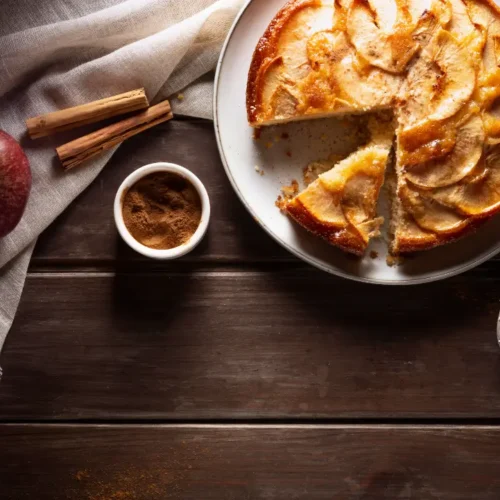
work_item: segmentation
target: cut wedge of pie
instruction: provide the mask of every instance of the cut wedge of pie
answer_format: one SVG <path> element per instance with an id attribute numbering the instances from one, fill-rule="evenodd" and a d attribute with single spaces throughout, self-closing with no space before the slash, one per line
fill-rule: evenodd
<path id="1" fill-rule="evenodd" d="M 332 244 L 357 255 L 362 255 L 366 249 L 371 238 L 380 234 L 379 229 L 384 219 L 376 216 L 376 206 L 380 190 L 383 183 L 385 169 L 388 159 L 391 145 L 369 144 L 351 155 L 327 172 L 321 175 L 301 193 L 291 200 L 286 207 L 288 214 L 309 231 L 323 238 Z"/>
<path id="2" fill-rule="evenodd" d="M 250 126 L 257 127 L 315 118 L 391 110 L 395 118 L 393 127 L 381 121 L 378 126 L 370 119 L 371 140 L 317 179 L 287 204 L 286 211 L 295 221 L 332 244 L 357 255 L 363 254 L 371 238 L 378 235 L 382 219 L 376 214 L 376 205 L 385 176 L 392 193 L 391 234 L 391 252 L 397 254 L 423 250 L 452 241 L 468 233 L 500 210 L 500 11 L 492 0 L 429 0 L 404 0 L 291 0 L 277 14 L 256 47 L 249 73 L 247 89 L 247 112 Z M 394 174 L 385 175 L 394 136 L 396 137 Z"/>
<path id="3" fill-rule="evenodd" d="M 376 216 L 376 205 L 383 182 L 386 168 L 392 146 L 393 130 L 390 123 L 382 123 L 379 127 L 372 119 L 369 125 L 371 141 L 326 172 L 322 174 L 302 192 L 292 199 L 286 206 L 286 212 L 307 230 L 344 250 L 357 255 L 363 255 L 371 238 L 379 235 L 384 218 Z"/>

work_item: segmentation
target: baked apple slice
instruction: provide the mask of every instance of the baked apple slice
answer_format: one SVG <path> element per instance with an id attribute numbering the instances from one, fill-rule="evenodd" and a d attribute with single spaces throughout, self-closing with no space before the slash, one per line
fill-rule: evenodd
<path id="1" fill-rule="evenodd" d="M 429 189 L 447 186 L 458 182 L 471 173 L 479 161 L 483 151 L 483 145 L 485 137 L 483 123 L 480 114 L 476 112 L 468 118 L 464 124 L 458 127 L 454 146 L 449 153 L 442 157 L 421 163 L 403 165 L 405 172 L 404 174 L 407 180 L 420 187 Z M 442 128 L 446 128 L 447 124 L 442 124 Z M 455 129 L 454 124 L 450 124 L 452 128 Z"/>
<path id="2" fill-rule="evenodd" d="M 391 146 L 390 141 L 381 145 L 367 145 L 337 164 L 334 168 L 323 174 L 287 204 L 286 211 L 293 219 L 309 231 L 321 237 L 330 243 L 356 255 L 362 255 L 366 249 L 370 239 L 378 235 L 383 219 L 376 216 L 376 206 Z"/>
<path id="3" fill-rule="evenodd" d="M 386 30 L 382 27 L 378 14 L 369 0 L 352 0 L 347 16 L 347 33 L 358 54 L 372 65 L 379 68 L 392 73 L 400 73 L 405 70 L 409 62 L 418 50 L 419 45 L 412 35 L 415 27 L 413 23 L 411 14 L 406 0 L 395 0 L 396 18 L 394 25 Z"/>
<path id="4" fill-rule="evenodd" d="M 401 181 L 398 191 L 398 196 L 407 212 L 412 215 L 416 222 L 422 229 L 437 233 L 455 233 L 468 224 L 468 218 L 456 212 L 457 211 L 428 197 L 423 193 L 413 189 L 405 183 Z"/>
<path id="5" fill-rule="evenodd" d="M 411 126 L 423 122 L 442 121 L 454 115 L 470 100 L 476 84 L 476 75 L 474 66 L 464 46 L 449 32 L 440 28 L 435 34 L 417 61 L 410 69 L 402 98 L 406 102 L 401 114 L 403 127 Z"/>
<path id="6" fill-rule="evenodd" d="M 339 61 L 332 64 L 333 75 L 343 97 L 354 104 L 361 111 L 387 108 L 392 104 L 402 84 L 403 80 L 402 76 L 390 73 L 374 67 L 365 68 L 360 66 L 357 55 L 353 49 L 349 47 L 349 43 L 345 35 L 341 31 L 337 35 L 337 44 L 341 44 L 349 48 L 344 57 Z"/>
<path id="7" fill-rule="evenodd" d="M 486 217 L 500 209 L 500 151 L 497 147 L 497 150 L 486 154 L 471 175 L 458 184 L 445 188 L 440 189 L 432 193 L 432 198 L 438 202 L 453 208 L 458 212 L 467 216 Z"/>

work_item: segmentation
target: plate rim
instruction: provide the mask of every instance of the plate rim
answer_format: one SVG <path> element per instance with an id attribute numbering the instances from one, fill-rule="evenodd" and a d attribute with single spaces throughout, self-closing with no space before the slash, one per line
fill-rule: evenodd
<path id="1" fill-rule="evenodd" d="M 224 152 L 220 134 L 218 108 L 221 71 L 227 49 L 231 41 L 233 34 L 250 5 L 255 0 L 247 0 L 237 15 L 225 39 L 217 62 L 214 83 L 213 102 L 212 100 L 215 133 L 218 150 L 226 174 L 233 189 L 245 208 L 270 237 L 286 250 L 304 262 L 320 270 L 336 276 L 358 282 L 375 285 L 396 286 L 407 286 L 424 284 L 439 281 L 459 275 L 476 267 L 489 260 L 500 252 L 500 239 L 497 245 L 492 251 L 453 270 L 435 273 L 425 278 L 410 278 L 402 280 L 382 280 L 352 275 L 327 266 L 290 245 L 272 231 L 254 212 L 251 206 L 241 192 L 233 176 Z"/>

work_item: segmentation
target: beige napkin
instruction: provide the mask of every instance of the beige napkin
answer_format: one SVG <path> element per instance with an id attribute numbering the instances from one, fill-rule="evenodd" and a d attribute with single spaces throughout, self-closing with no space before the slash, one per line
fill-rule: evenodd
<path id="1" fill-rule="evenodd" d="M 25 214 L 18 227 L 8 236 L 0 240 L 0 351 L 10 327 L 20 299 L 28 265 L 37 237 L 95 178 L 111 156 L 111 151 L 87 166 L 63 173 L 54 160 L 54 147 L 62 138 L 31 141 L 25 134 L 24 120 L 29 117 L 101 98 L 144 86 L 150 101 L 156 101 L 182 90 L 186 98 L 181 102 L 173 103 L 175 113 L 208 118 L 212 117 L 212 80 L 205 75 L 215 67 L 222 44 L 232 23 L 244 0 L 94 0 L 88 3 L 77 0 L 52 0 L 46 3 L 35 0 L 1 0 L 0 16 L 0 127 L 22 144 L 30 161 L 33 177 L 32 191 Z"/>

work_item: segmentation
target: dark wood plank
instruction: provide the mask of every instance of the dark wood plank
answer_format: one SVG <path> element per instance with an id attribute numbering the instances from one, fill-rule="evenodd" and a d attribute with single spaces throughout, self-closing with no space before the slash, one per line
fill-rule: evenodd
<path id="1" fill-rule="evenodd" d="M 141 166 L 158 161 L 166 161 L 180 164 L 192 170 L 205 183 L 211 199 L 212 209 L 211 223 L 207 234 L 200 246 L 182 260 L 195 261 L 227 261 L 296 260 L 271 239 L 257 224 L 243 206 L 232 189 L 224 171 L 217 149 L 212 122 L 199 120 L 195 121 L 175 121 L 161 125 L 132 138 L 123 144 L 97 179 L 59 218 L 40 238 L 34 256 L 33 265 L 64 262 L 68 263 L 87 261 L 113 262 L 116 258 L 122 261 L 143 261 L 143 257 L 129 249 L 119 237 L 114 224 L 112 207 L 116 190 L 127 175 Z"/>
<path id="2" fill-rule="evenodd" d="M 0 478 L 2 500 L 34 499 L 39 500 L 109 500 L 120 499 L 151 500 L 171 498 L 214 500 L 268 499 L 305 500 L 355 499 L 360 500 L 398 499 L 497 500 L 500 496 L 500 453 L 500 429 L 488 427 L 471 428 L 367 427 L 259 427 L 215 426 L 202 427 L 170 426 L 5 426 L 0 426 Z"/>
<path id="3" fill-rule="evenodd" d="M 108 419 L 121 418 L 174 419 L 281 418 L 500 417 L 499 355 L 495 337 L 500 278 L 485 265 L 474 273 L 475 280 L 466 275 L 426 286 L 405 288 L 374 287 L 338 279 L 314 270 L 237 271 L 224 269 L 168 274 L 36 274 L 29 277 L 20 310 L 0 360 L 5 373 L 0 387 L 0 419 Z"/>

